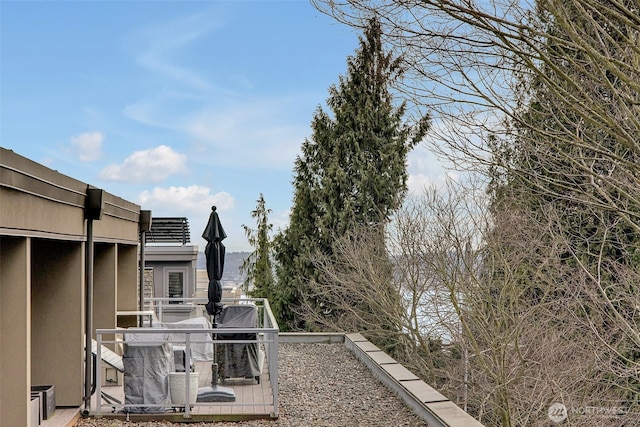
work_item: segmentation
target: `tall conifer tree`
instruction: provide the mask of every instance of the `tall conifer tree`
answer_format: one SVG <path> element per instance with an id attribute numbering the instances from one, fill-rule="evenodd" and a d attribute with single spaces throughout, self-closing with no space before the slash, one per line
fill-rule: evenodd
<path id="1" fill-rule="evenodd" d="M 273 303 L 281 321 L 293 328 L 304 327 L 303 321 L 296 314 L 305 294 L 305 288 L 310 283 L 322 283 L 313 265 L 313 253 L 332 254 L 332 241 L 357 226 L 377 227 L 382 230 L 393 211 L 400 207 L 407 190 L 407 154 L 422 139 L 428 128 L 428 118 L 424 117 L 412 126 L 404 122 L 406 104 L 395 105 L 390 86 L 402 73 L 401 60 L 384 51 L 381 39 L 381 28 L 377 19 L 371 19 L 354 57 L 348 57 L 347 77 L 340 76 L 338 85 L 330 88 L 327 103 L 333 114 L 328 114 L 319 107 L 312 121 L 312 137 L 304 142 L 301 155 L 295 162 L 294 199 L 289 228 L 279 235 L 276 241 L 278 268 L 278 296 Z M 380 244 L 384 248 L 383 232 L 379 232 Z"/>
<path id="2" fill-rule="evenodd" d="M 272 241 L 270 235 L 272 227 L 268 217 L 271 212 L 267 207 L 262 192 L 257 202 L 256 209 L 251 212 L 251 216 L 256 220 L 257 229 L 254 230 L 243 224 L 245 234 L 250 244 L 254 247 L 254 251 L 250 255 L 242 264 L 240 269 L 246 273 L 246 277 L 244 287 L 251 297 L 270 299 L 273 288 L 274 278 L 273 273 L 273 266 L 271 248 Z M 252 284 L 252 290 L 248 289 Z"/>

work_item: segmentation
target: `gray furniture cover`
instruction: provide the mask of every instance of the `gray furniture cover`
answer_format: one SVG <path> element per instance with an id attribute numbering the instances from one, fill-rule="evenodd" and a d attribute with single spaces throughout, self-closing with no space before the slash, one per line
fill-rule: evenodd
<path id="1" fill-rule="evenodd" d="M 193 361 L 209 361 L 213 360 L 213 341 L 210 333 L 204 332 L 202 333 L 195 333 L 191 334 L 191 357 Z M 191 318 L 176 322 L 166 323 L 161 323 L 162 327 L 170 328 L 174 329 L 178 328 L 189 329 L 211 329 L 212 325 L 208 319 L 204 317 L 199 317 L 195 318 Z M 185 346 L 185 334 L 175 333 L 168 334 L 169 340 L 173 342 L 174 350 L 184 350 Z"/>
<path id="2" fill-rule="evenodd" d="M 169 393 L 169 374 L 173 369 L 173 354 L 171 345 L 167 340 L 167 334 L 140 334 L 130 333 L 124 335 L 124 352 L 123 356 L 124 374 L 124 384 L 125 404 L 159 404 L 168 406 L 148 407 L 126 407 L 124 412 L 139 413 L 162 413 L 172 406 Z"/>
<path id="3" fill-rule="evenodd" d="M 249 343 L 224 343 L 228 340 L 256 340 L 256 333 L 218 333 L 214 344 L 218 366 L 218 375 L 223 381 L 228 378 L 248 378 L 255 379 L 260 382 L 260 372 L 257 342 Z M 218 328 L 257 328 L 257 307 L 251 304 L 227 305 L 218 318 Z"/>

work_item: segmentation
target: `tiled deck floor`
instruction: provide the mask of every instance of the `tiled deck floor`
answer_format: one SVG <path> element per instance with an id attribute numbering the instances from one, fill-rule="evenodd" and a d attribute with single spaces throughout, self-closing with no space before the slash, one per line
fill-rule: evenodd
<path id="1" fill-rule="evenodd" d="M 274 413 L 273 397 L 270 378 L 266 362 L 265 364 L 260 383 L 252 379 L 228 379 L 220 386 L 233 389 L 237 399 L 233 402 L 198 402 L 192 406 L 191 411 L 192 415 L 242 415 L 263 416 L 267 418 Z M 44 421 L 40 427 L 66 427 L 78 413 L 79 409 L 67 409 L 57 408 L 52 419 Z M 212 362 L 195 362 L 195 369 L 199 374 L 198 387 L 204 387 L 211 386 Z M 124 391 L 122 386 L 103 386 L 101 391 L 124 403 Z M 103 401 L 102 416 L 114 415 L 113 408 Z M 93 413 L 97 413 L 97 399 L 95 393 L 91 405 Z M 176 413 L 182 410 L 175 408 Z M 121 411 L 116 408 L 116 412 Z"/>
<path id="2" fill-rule="evenodd" d="M 233 402 L 197 402 L 190 411 L 194 414 L 220 415 L 229 414 L 256 414 L 269 415 L 274 412 L 273 397 L 268 369 L 265 363 L 260 383 L 253 379 L 228 379 L 220 386 L 233 389 L 237 399 Z M 211 362 L 195 362 L 195 370 L 199 373 L 198 388 L 210 386 L 212 377 Z M 124 402 L 124 392 L 122 386 L 102 387 L 102 391 Z M 108 405 L 105 409 L 109 414 L 111 409 Z M 94 402 L 93 408 L 97 408 Z"/>
<path id="3" fill-rule="evenodd" d="M 253 379 L 227 379 L 221 386 L 230 388 L 234 390 L 236 397 L 236 402 L 225 402 L 212 404 L 208 403 L 199 404 L 193 408 L 193 412 L 200 414 L 260 414 L 269 415 L 274 412 L 273 397 L 269 372 L 265 363 L 260 383 Z M 211 379 L 212 373 L 211 366 L 211 362 L 197 362 L 196 369 L 199 374 L 199 387 L 205 387 L 211 385 Z"/>

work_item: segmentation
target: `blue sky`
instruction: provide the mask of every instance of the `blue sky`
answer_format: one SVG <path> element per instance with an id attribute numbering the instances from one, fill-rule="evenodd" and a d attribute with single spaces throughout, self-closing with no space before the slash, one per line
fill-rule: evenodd
<path id="1" fill-rule="evenodd" d="M 304 139 L 311 136 L 310 124 L 317 106 L 325 107 L 329 87 L 346 73 L 346 58 L 357 50 L 359 33 L 318 12 L 306 0 L 174 1 L 0 1 L 0 145 L 51 168 L 148 208 L 157 216 L 188 216 L 192 241 L 203 249 L 202 234 L 212 205 L 216 205 L 228 237 L 224 242 L 228 251 L 250 250 L 241 225 L 256 226 L 250 215 L 261 192 L 272 212 L 270 219 L 276 229 L 287 225 L 292 199 L 293 165 Z M 442 178 L 442 172 L 424 147 L 419 147 L 410 155 L 410 188 L 415 191 Z"/>

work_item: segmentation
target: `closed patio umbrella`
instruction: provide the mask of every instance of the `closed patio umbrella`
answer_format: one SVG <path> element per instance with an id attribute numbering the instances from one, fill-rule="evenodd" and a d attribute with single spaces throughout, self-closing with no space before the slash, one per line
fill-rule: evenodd
<path id="1" fill-rule="evenodd" d="M 227 237 L 218 217 L 216 210 L 216 206 L 212 206 L 212 211 L 210 215 L 209 220 L 202 236 L 207 242 L 205 250 L 207 273 L 209 281 L 208 288 L 208 301 L 205 307 L 207 311 L 213 318 L 213 328 L 217 328 L 216 316 L 222 312 L 223 306 L 221 302 L 222 296 L 222 287 L 220 281 L 222 277 L 224 266 L 225 248 L 221 241 Z M 235 394 L 232 388 L 218 386 L 218 369 L 216 357 L 216 348 L 217 334 L 213 334 L 214 346 L 214 360 L 212 366 L 212 377 L 211 386 L 200 388 L 197 395 L 197 402 L 214 402 L 235 401 Z"/>
<path id="2" fill-rule="evenodd" d="M 207 312 L 214 317 L 215 324 L 215 316 L 221 312 L 223 307 L 221 303 L 222 293 L 221 279 L 223 274 L 225 253 L 225 248 L 222 242 L 227 236 L 221 224 L 215 206 L 212 206 L 212 211 L 210 215 L 209 220 L 202 236 L 207 242 L 205 250 L 206 263 L 207 273 L 209 281 L 208 288 L 208 302 L 206 305 Z"/>

